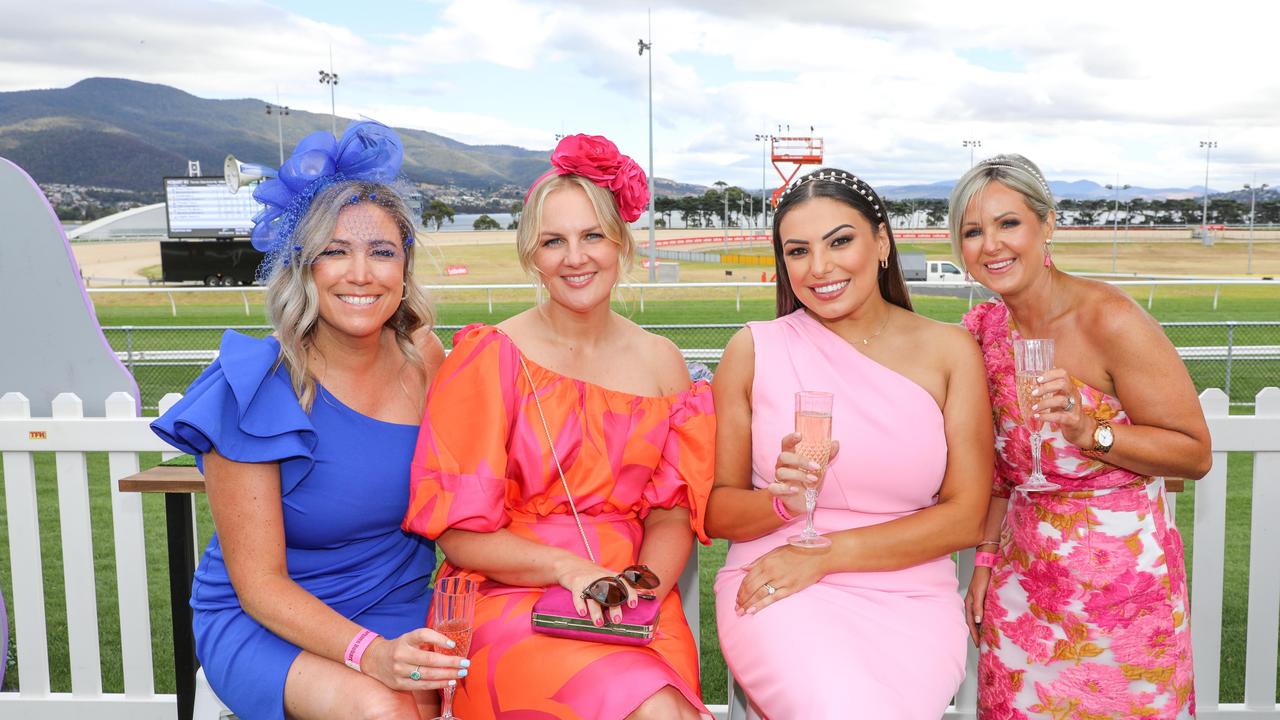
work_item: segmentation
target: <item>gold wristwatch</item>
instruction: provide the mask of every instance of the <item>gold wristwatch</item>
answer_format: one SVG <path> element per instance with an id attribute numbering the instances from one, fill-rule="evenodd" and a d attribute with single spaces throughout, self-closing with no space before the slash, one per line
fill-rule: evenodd
<path id="1" fill-rule="evenodd" d="M 1097 426 L 1093 434 L 1093 447 L 1091 452 L 1100 455 L 1106 454 L 1111 450 L 1114 443 L 1114 434 L 1110 424 L 1107 420 L 1099 419 L 1095 419 Z"/>

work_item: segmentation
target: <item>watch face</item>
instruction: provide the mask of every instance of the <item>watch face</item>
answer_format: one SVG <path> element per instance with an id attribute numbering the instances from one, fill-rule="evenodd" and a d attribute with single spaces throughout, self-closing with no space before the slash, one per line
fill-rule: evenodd
<path id="1" fill-rule="evenodd" d="M 1113 443 L 1114 439 L 1113 430 L 1109 427 L 1103 427 L 1098 429 L 1096 440 L 1098 445 L 1109 449 Z"/>

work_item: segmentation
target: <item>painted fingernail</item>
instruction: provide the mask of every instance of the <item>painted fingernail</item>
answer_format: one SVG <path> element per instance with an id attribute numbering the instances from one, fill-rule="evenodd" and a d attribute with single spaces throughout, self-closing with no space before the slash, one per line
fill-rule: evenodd
<path id="1" fill-rule="evenodd" d="M 1033 413 L 1033 417 L 1037 419 L 1041 418 L 1040 417 L 1040 414 L 1038 413 Z"/>
<path id="2" fill-rule="evenodd" d="M 1036 382 L 1040 383 L 1045 381 L 1043 376 L 1039 376 L 1036 378 Z"/>
<path id="3" fill-rule="evenodd" d="M 975 616 L 975 624 L 981 624 L 982 622 L 982 617 L 980 616 Z"/>
<path id="4" fill-rule="evenodd" d="M 468 659 L 463 658 L 459 663 L 460 667 L 465 668 L 469 667 L 472 662 Z"/>
<path id="5" fill-rule="evenodd" d="M 447 640 L 446 645 L 451 649 L 456 647 L 456 642 L 452 640 Z"/>
<path id="6" fill-rule="evenodd" d="M 753 606 L 752 608 L 751 608 L 746 611 L 748 615 L 752 615 L 756 614 L 757 608 Z"/>
<path id="7" fill-rule="evenodd" d="M 467 675 L 469 671 L 466 669 L 460 669 L 458 672 L 458 677 L 461 678 L 467 676 Z"/>
<path id="8" fill-rule="evenodd" d="M 603 620 L 602 618 L 594 621 L 594 624 L 598 627 L 604 626 L 603 625 Z"/>
<path id="9" fill-rule="evenodd" d="M 817 482 L 819 479 L 816 475 L 810 474 L 806 476 L 806 479 L 810 481 L 811 482 Z"/>
<path id="10" fill-rule="evenodd" d="M 819 464 L 813 461 L 809 461 L 806 466 L 810 469 L 816 470 L 820 468 Z"/>
<path id="11" fill-rule="evenodd" d="M 457 685 L 457 681 L 455 680 L 449 680 L 447 684 L 448 686 L 452 687 Z"/>
<path id="12" fill-rule="evenodd" d="M 580 617 L 584 617 L 587 615 L 587 611 L 584 609 L 580 609 L 579 608 L 578 613 Z"/>
<path id="13" fill-rule="evenodd" d="M 637 607 L 637 603 L 638 604 L 636 600 L 631 600 L 628 602 L 628 606 L 633 609 Z"/>
<path id="14" fill-rule="evenodd" d="M 1034 397 L 1038 397 L 1040 394 L 1040 390 L 1038 389 L 1033 389 L 1030 394 Z"/>
<path id="15" fill-rule="evenodd" d="M 1032 405 L 1032 410 L 1038 410 L 1039 408 L 1039 407 L 1038 403 Z"/>

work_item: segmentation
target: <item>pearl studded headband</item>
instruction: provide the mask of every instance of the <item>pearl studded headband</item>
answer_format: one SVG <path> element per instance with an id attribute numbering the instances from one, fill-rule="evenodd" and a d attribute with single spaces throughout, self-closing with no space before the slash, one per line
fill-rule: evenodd
<path id="1" fill-rule="evenodd" d="M 1005 168 L 1023 172 L 1034 178 L 1046 193 L 1048 197 L 1052 198 L 1052 192 L 1045 178 L 1031 166 L 1011 156 L 1000 154 L 982 161 L 981 166 Z"/>
<path id="2" fill-rule="evenodd" d="M 817 181 L 833 182 L 847 187 L 863 197 L 872 204 L 873 211 L 878 219 L 883 220 L 884 216 L 880 200 L 871 187 L 856 176 L 846 171 L 835 169 L 828 169 L 812 173 L 801 178 L 791 185 L 783 194 L 781 200 L 783 200 L 793 192 L 804 185 Z"/>

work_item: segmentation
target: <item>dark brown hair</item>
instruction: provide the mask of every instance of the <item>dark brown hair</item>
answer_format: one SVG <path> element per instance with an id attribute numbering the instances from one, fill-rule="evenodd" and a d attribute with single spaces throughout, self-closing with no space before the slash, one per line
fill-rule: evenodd
<path id="1" fill-rule="evenodd" d="M 773 221 L 773 245 L 776 269 L 776 307 L 777 317 L 788 315 L 804 306 L 791 288 L 784 255 L 780 230 L 781 221 L 791 210 L 809 200 L 822 197 L 836 200 L 858 211 L 876 231 L 883 225 L 889 240 L 888 268 L 879 268 L 878 283 L 881 296 L 887 301 L 909 311 L 913 310 L 909 292 L 902 273 L 892 229 L 882 217 L 888 215 L 885 205 L 873 188 L 845 171 L 832 168 L 821 168 L 813 174 L 813 179 L 804 179 L 783 195 L 777 206 Z M 818 179 L 820 175 L 839 176 L 840 180 Z M 866 190 L 865 194 L 855 189 Z"/>

